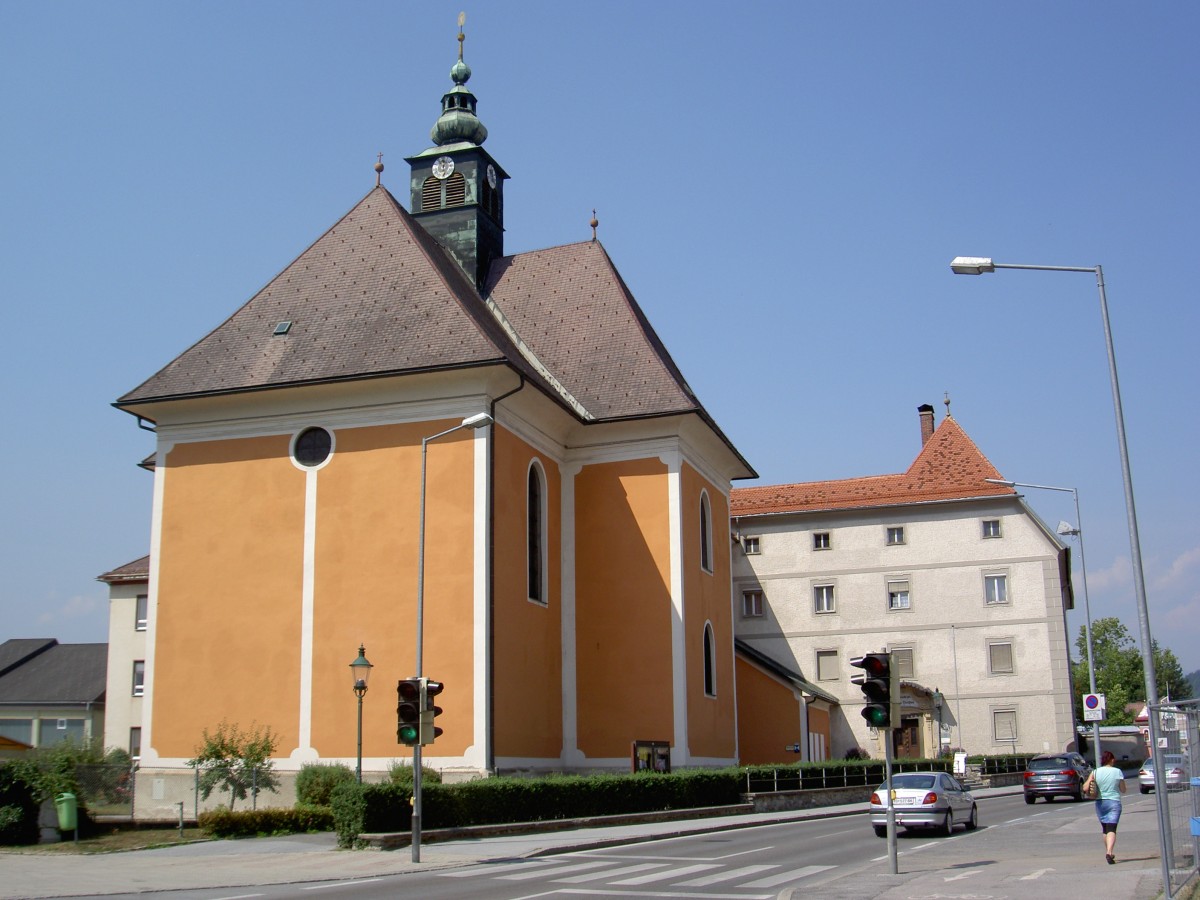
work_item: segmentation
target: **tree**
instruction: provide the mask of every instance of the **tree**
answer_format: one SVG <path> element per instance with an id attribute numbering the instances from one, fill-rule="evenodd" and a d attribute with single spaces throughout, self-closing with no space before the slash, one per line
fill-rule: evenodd
<path id="1" fill-rule="evenodd" d="M 1145 702 L 1146 698 L 1143 658 L 1139 648 L 1122 622 L 1113 616 L 1092 621 L 1093 655 L 1097 693 L 1105 695 L 1107 712 L 1105 722 L 1110 725 L 1132 724 L 1137 711 L 1127 711 L 1126 705 Z M 1152 640 L 1152 651 L 1155 663 L 1156 684 L 1160 698 L 1184 699 L 1191 696 L 1190 686 L 1172 650 L 1160 648 L 1156 640 Z M 1081 659 L 1072 665 L 1072 679 L 1078 693 L 1084 692 L 1088 686 L 1086 630 L 1081 627 L 1076 644 Z"/>
<path id="2" fill-rule="evenodd" d="M 223 720 L 212 734 L 207 728 L 202 731 L 203 741 L 196 749 L 196 756 L 187 761 L 187 765 L 199 770 L 199 787 L 203 798 L 207 800 L 214 789 L 228 790 L 230 794 L 229 809 L 233 809 L 236 800 L 258 795 L 262 791 L 274 791 L 278 786 L 278 778 L 273 771 L 274 765 L 270 758 L 275 750 L 276 740 L 269 727 L 262 731 L 252 724 L 250 732 L 242 731 L 239 726 Z"/>

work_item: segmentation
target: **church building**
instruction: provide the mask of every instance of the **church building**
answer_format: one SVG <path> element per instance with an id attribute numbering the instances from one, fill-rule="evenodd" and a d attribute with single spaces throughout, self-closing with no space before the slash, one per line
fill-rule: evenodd
<path id="1" fill-rule="evenodd" d="M 409 157 L 408 209 L 382 182 L 382 163 L 369 192 L 255 296 L 115 404 L 155 432 L 153 509 L 141 693 L 139 816 L 191 799 L 190 756 L 220 722 L 270 729 L 277 739 L 275 767 L 285 775 L 310 761 L 356 763 L 356 711 L 351 664 L 361 644 L 374 670 L 362 707 L 362 771 L 377 775 L 410 751 L 397 742 L 396 681 L 422 675 L 442 682 L 440 736 L 423 750 L 424 762 L 453 778 L 515 772 L 629 770 L 634 741 L 666 743 L 673 766 L 728 765 L 739 760 L 729 501 L 732 481 L 756 474 L 697 399 L 594 233 L 589 241 L 506 255 L 504 217 L 510 179 L 489 151 L 460 46 L 429 148 Z M 794 718 L 799 689 L 781 693 Z"/>

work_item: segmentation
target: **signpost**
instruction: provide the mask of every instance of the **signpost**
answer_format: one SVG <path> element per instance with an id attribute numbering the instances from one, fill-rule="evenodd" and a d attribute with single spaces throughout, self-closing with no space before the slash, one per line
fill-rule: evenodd
<path id="1" fill-rule="evenodd" d="M 1085 722 L 1095 722 L 1104 721 L 1106 717 L 1106 702 L 1105 695 L 1101 694 L 1089 694 L 1083 695 L 1083 718 Z"/>

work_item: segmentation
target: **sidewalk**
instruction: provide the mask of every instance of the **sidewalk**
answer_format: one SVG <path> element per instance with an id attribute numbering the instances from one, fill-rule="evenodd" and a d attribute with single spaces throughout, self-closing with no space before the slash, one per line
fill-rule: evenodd
<path id="1" fill-rule="evenodd" d="M 227 888 L 312 881 L 345 881 L 467 865 L 486 860 L 522 858 L 686 834 L 708 833 L 752 825 L 837 816 L 864 816 L 862 803 L 820 809 L 604 827 L 560 832 L 490 836 L 485 839 L 422 843 L 420 863 L 412 863 L 410 847 L 394 851 L 336 851 L 333 834 L 212 842 L 107 855 L 76 856 L 0 853 L 0 898 L 68 897 L 165 890 Z M 1131 798 L 1122 819 L 1116 866 L 1105 865 L 1098 828 L 1092 816 L 1082 815 L 1057 829 L 1053 847 L 1032 836 L 1032 830 L 1006 826 L 1005 839 L 1019 848 L 1005 860 L 980 859 L 980 842 L 960 832 L 955 837 L 901 849 L 898 876 L 887 874 L 886 844 L 879 842 L 882 861 L 824 883 L 800 883 L 779 896 L 897 900 L 918 896 L 963 896 L 1057 900 L 1068 897 L 1151 900 L 1161 894 L 1161 873 L 1154 806 Z M 975 791 L 986 821 L 987 798 L 1019 792 L 1019 787 Z"/>

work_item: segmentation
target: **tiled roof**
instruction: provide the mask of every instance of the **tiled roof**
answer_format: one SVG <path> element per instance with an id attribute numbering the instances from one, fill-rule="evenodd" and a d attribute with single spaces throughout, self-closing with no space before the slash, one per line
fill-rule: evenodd
<path id="1" fill-rule="evenodd" d="M 51 640 L 51 645 L 0 675 L 0 704 L 12 703 L 65 704 L 79 705 L 104 701 L 106 686 L 107 662 L 107 644 L 61 644 Z M 0 650 L 8 647 L 14 641 L 8 641 Z"/>
<path id="2" fill-rule="evenodd" d="M 118 406 L 153 400 L 505 362 L 526 373 L 528 369 L 461 270 L 383 187 L 376 187 L 336 224 L 231 317 L 134 390 L 120 398 Z M 286 334 L 274 334 L 277 324 L 291 322 Z"/>
<path id="3" fill-rule="evenodd" d="M 731 496 L 731 516 L 738 516 L 873 507 L 1013 494 L 1015 489 L 987 483 L 986 478 L 1001 478 L 1000 474 L 953 418 L 948 416 L 942 422 L 905 473 L 838 480 L 733 489 Z"/>
<path id="4" fill-rule="evenodd" d="M 150 557 L 148 555 L 116 568 L 97 577 L 97 580 L 110 584 L 147 581 L 149 576 Z"/>

